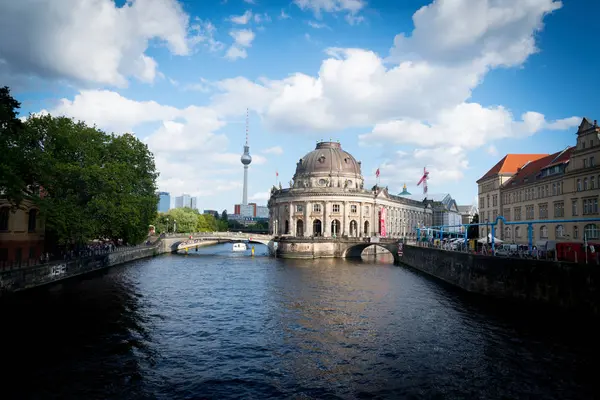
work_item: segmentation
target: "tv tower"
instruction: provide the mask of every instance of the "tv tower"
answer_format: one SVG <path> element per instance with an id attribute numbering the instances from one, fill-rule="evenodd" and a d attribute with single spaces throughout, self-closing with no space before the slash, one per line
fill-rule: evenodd
<path id="1" fill-rule="evenodd" d="M 251 155 L 250 157 L 248 140 L 249 132 L 249 121 L 248 110 L 247 108 L 246 119 L 246 142 L 245 142 L 243 155 L 241 157 L 241 161 L 244 166 L 244 172 L 243 193 L 243 197 L 242 204 L 247 206 L 248 202 L 247 196 L 248 176 L 248 167 L 252 160 Z"/>

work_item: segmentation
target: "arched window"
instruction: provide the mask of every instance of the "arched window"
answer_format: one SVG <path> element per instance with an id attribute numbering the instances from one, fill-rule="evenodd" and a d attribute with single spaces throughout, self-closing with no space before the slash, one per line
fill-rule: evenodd
<path id="1" fill-rule="evenodd" d="M 540 238 L 543 239 L 547 239 L 548 237 L 548 231 L 546 226 L 545 225 L 540 227 Z"/>
<path id="2" fill-rule="evenodd" d="M 337 237 L 339 237 L 341 233 L 341 225 L 339 220 L 335 219 L 331 222 L 331 235 Z"/>
<path id="3" fill-rule="evenodd" d="M 304 236 L 303 221 L 304 220 L 298 220 L 296 224 L 296 237 L 302 237 Z"/>
<path id="4" fill-rule="evenodd" d="M 313 235 L 316 236 L 322 236 L 322 225 L 321 220 L 317 219 L 316 218 L 313 222 Z"/>
<path id="5" fill-rule="evenodd" d="M 365 221 L 364 224 L 364 235 L 367 236 L 369 235 L 369 221 Z"/>
<path id="6" fill-rule="evenodd" d="M 556 238 L 563 238 L 564 236 L 564 229 L 563 225 L 557 225 L 555 229 L 555 234 Z"/>
<path id="7" fill-rule="evenodd" d="M 515 229 L 515 238 L 521 238 L 521 227 L 519 226 L 518 225 Z"/>
<path id="8" fill-rule="evenodd" d="M 9 214 L 9 207 L 2 207 L 4 208 L 0 208 L 0 231 L 4 231 L 8 230 Z"/>
<path id="9" fill-rule="evenodd" d="M 600 233 L 596 224 L 586 224 L 584 228 L 584 233 L 587 239 L 597 239 L 600 237 Z"/>
<path id="10" fill-rule="evenodd" d="M 285 220 L 285 234 L 289 234 L 290 233 L 289 220 Z"/>
<path id="11" fill-rule="evenodd" d="M 350 229 L 350 236 L 353 237 L 357 237 L 358 235 L 358 226 L 356 221 L 354 220 L 353 219 L 350 223 L 349 227 Z"/>
<path id="12" fill-rule="evenodd" d="M 35 232 L 36 228 L 37 214 L 37 210 L 33 209 L 32 208 L 29 212 L 28 223 L 28 232 Z"/>
<path id="13" fill-rule="evenodd" d="M 505 227 L 504 230 L 504 236 L 507 240 L 508 239 L 511 237 L 511 228 L 509 227 Z"/>

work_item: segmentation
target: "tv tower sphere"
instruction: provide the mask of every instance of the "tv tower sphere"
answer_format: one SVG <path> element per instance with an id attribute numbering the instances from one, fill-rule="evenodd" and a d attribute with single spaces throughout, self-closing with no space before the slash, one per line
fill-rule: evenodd
<path id="1" fill-rule="evenodd" d="M 252 158 L 249 153 L 249 146 L 244 146 L 244 152 L 242 156 L 241 157 L 241 161 L 243 165 L 248 165 L 251 163 L 252 159 Z"/>

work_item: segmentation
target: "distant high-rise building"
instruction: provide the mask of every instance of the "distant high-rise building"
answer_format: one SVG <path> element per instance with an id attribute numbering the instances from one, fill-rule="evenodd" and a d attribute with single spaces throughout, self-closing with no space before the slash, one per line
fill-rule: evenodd
<path id="1" fill-rule="evenodd" d="M 269 218 L 269 210 L 267 206 L 257 206 L 256 209 L 256 213 L 255 217 L 258 218 Z"/>
<path id="2" fill-rule="evenodd" d="M 157 206 L 158 212 L 162 212 L 163 213 L 168 212 L 170 208 L 170 204 L 171 200 L 169 192 L 158 192 L 159 201 Z"/>
<path id="3" fill-rule="evenodd" d="M 196 204 L 195 199 L 196 198 L 192 198 L 189 194 L 182 194 L 182 196 L 177 196 L 175 199 L 175 208 L 186 208 L 184 207 L 190 208 L 194 208 Z M 192 199 L 194 199 L 194 204 L 193 202 L 194 207 L 192 207 Z"/>
<path id="4" fill-rule="evenodd" d="M 193 209 L 197 209 L 197 198 L 195 197 L 191 197 L 190 202 L 190 207 Z"/>

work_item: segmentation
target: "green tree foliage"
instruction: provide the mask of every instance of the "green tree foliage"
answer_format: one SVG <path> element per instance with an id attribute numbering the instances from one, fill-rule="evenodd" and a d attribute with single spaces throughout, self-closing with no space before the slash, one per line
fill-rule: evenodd
<path id="1" fill-rule="evenodd" d="M 24 124 L 16 118 L 19 104 L 11 98 L 7 87 L 0 90 L 0 151 L 3 155 L 0 164 L 0 189 L 9 201 L 16 205 L 25 198 L 34 202 L 40 209 L 46 220 L 47 236 L 60 244 L 81 243 L 97 238 L 120 239 L 129 243 L 141 241 L 146 237 L 149 225 L 155 220 L 157 202 L 155 181 L 157 177 L 153 156 L 146 145 L 130 134 L 119 135 L 107 134 L 96 128 L 64 117 L 40 116 L 30 116 Z M 44 188 L 39 196 L 39 187 Z"/>
<path id="2" fill-rule="evenodd" d="M 201 214 L 196 210 L 189 208 L 177 208 L 169 210 L 167 213 L 159 213 L 156 218 L 155 225 L 158 232 L 167 232 L 167 222 L 169 227 L 168 231 L 173 233 L 176 222 L 177 232 L 182 233 L 205 232 L 223 231 L 227 230 L 227 222 L 223 225 L 221 220 L 217 220 L 212 214 Z"/>

